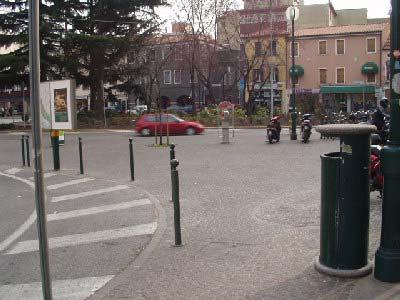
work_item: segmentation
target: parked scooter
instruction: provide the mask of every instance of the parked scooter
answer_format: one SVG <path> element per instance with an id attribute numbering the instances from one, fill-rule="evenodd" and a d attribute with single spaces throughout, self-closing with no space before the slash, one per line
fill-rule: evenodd
<path id="1" fill-rule="evenodd" d="M 311 118 L 311 114 L 305 114 L 302 116 L 301 133 L 302 142 L 306 144 L 309 140 L 311 135 L 312 125 L 310 118 Z"/>
<path id="2" fill-rule="evenodd" d="M 281 117 L 277 116 L 271 119 L 267 127 L 267 135 L 266 137 L 268 141 L 270 144 L 279 142 L 280 139 L 281 127 L 279 120 L 280 118 Z"/>
<path id="3" fill-rule="evenodd" d="M 380 154 L 382 149 L 382 145 L 379 145 L 381 141 L 379 135 L 375 134 L 371 136 L 371 142 L 370 167 L 370 191 L 379 191 L 379 192 L 382 197 L 384 181 L 384 177 L 382 172 L 381 169 L 381 165 Z"/>

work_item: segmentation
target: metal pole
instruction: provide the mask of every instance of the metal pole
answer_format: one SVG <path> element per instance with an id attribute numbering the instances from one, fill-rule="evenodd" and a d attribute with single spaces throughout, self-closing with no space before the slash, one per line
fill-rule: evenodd
<path id="1" fill-rule="evenodd" d="M 39 0 L 29 0 L 29 54 L 30 76 L 30 94 L 32 121 L 32 125 L 34 152 L 34 164 L 35 168 L 34 172 L 35 184 L 35 197 L 37 216 L 37 221 L 39 245 L 40 262 L 42 283 L 43 296 L 44 300 L 52 300 L 52 295 L 51 282 L 49 266 L 48 245 L 46 221 L 45 196 L 45 192 L 43 178 L 42 137 L 42 130 L 40 120 L 40 76 L 39 19 Z"/>
<path id="2" fill-rule="evenodd" d="M 59 131 L 57 130 L 53 130 L 52 132 L 51 141 L 52 139 L 53 157 L 53 166 L 55 171 L 61 170 L 60 169 L 60 164 L 59 145 Z"/>
<path id="3" fill-rule="evenodd" d="M 26 147 L 26 151 L 27 165 L 29 167 L 31 166 L 30 157 L 30 149 L 29 136 L 27 136 L 29 135 L 25 136 Z"/>
<path id="4" fill-rule="evenodd" d="M 391 118 L 390 139 L 388 144 L 381 153 L 383 175 L 385 179 L 384 182 L 382 212 L 382 225 L 380 246 L 375 255 L 375 278 L 384 282 L 400 282 L 400 219 L 398 216 L 400 209 L 400 203 L 398 195 L 398 187 L 400 184 L 400 108 L 399 104 L 400 98 L 400 70 L 397 66 L 400 61 L 400 2 L 397 0 L 392 0 L 391 27 L 390 75 L 391 74 L 390 86 L 391 92 Z"/>
<path id="5" fill-rule="evenodd" d="M 273 88 L 273 83 L 274 71 L 274 67 L 270 60 L 270 119 L 272 119 L 274 115 L 274 107 Z M 270 7 L 270 59 L 272 58 L 273 38 L 273 33 L 272 29 L 273 25 L 272 14 L 272 0 L 270 0 L 269 9 Z"/>
<path id="6" fill-rule="evenodd" d="M 80 174 L 84 174 L 83 160 L 82 149 L 82 138 L 80 137 L 78 137 L 79 147 L 79 154 L 80 170 Z"/>
<path id="7" fill-rule="evenodd" d="M 24 166 L 26 165 L 25 154 L 25 137 L 23 134 L 21 137 L 21 144 L 22 160 L 22 165 Z"/>
<path id="8" fill-rule="evenodd" d="M 175 146 L 176 145 L 172 144 L 170 146 L 170 161 L 171 161 L 176 158 L 175 155 Z M 172 166 L 171 164 L 170 168 L 171 166 L 171 182 L 173 182 L 174 178 L 173 180 Z M 173 201 L 174 197 L 173 192 L 172 190 L 172 196 L 171 201 Z"/>
<path id="9" fill-rule="evenodd" d="M 132 146 L 133 139 L 131 138 L 129 138 L 129 143 L 130 159 L 130 167 L 131 177 L 131 181 L 133 181 L 135 180 L 134 167 L 134 162 L 133 145 Z"/>
<path id="10" fill-rule="evenodd" d="M 293 14 L 292 19 L 292 41 L 291 45 L 292 45 L 291 49 L 292 55 L 292 68 L 290 73 L 292 82 L 292 91 L 291 95 L 292 101 L 292 110 L 291 117 L 292 121 L 291 128 L 291 140 L 297 140 L 296 127 L 296 116 L 297 118 L 296 111 L 296 106 L 295 85 L 295 53 L 294 44 L 295 46 L 294 37 L 294 29 L 295 17 Z"/>
<path id="11" fill-rule="evenodd" d="M 179 178 L 177 169 L 176 169 L 179 164 L 178 160 L 174 159 L 172 161 L 171 159 L 172 177 L 172 192 L 174 208 L 174 218 L 175 240 L 175 246 L 180 247 L 178 246 L 182 246 L 181 232 L 180 217 L 180 213 L 179 192 Z"/>

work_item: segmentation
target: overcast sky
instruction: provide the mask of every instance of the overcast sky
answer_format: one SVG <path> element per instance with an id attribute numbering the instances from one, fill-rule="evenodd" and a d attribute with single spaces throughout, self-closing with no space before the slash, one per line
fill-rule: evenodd
<path id="1" fill-rule="evenodd" d="M 387 17 L 391 6 L 390 0 L 331 0 L 331 1 L 336 9 L 367 8 L 368 10 L 368 17 L 371 18 Z M 160 12 L 162 19 L 166 19 L 171 20 L 175 19 L 175 14 L 174 10 L 170 8 L 166 9 L 162 8 Z M 305 0 L 305 4 L 314 4 L 327 3 L 329 0 Z M 243 6 L 243 0 L 237 0 L 239 7 Z M 173 3 L 180 0 L 171 0 L 168 2 Z"/>

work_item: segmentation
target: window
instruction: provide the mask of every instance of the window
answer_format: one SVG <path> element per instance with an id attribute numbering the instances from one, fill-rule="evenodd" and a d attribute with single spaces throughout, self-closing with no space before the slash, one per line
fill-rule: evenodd
<path id="1" fill-rule="evenodd" d="M 154 115 L 146 115 L 145 118 L 146 121 L 149 122 L 156 122 L 156 119 Z"/>
<path id="2" fill-rule="evenodd" d="M 296 42 L 294 44 L 294 55 L 295 57 L 299 57 L 299 44 L 300 43 Z M 292 50 L 290 53 L 290 56 L 292 56 Z"/>
<path id="3" fill-rule="evenodd" d="M 255 42 L 255 56 L 261 56 L 262 46 L 261 42 Z"/>
<path id="4" fill-rule="evenodd" d="M 319 80 L 320 84 L 327 84 L 327 69 L 319 69 Z"/>
<path id="5" fill-rule="evenodd" d="M 339 40 L 336 40 L 336 55 L 344 55 L 345 53 L 345 40 L 343 39 Z"/>
<path id="6" fill-rule="evenodd" d="M 164 84 L 170 84 L 172 83 L 171 74 L 171 70 L 164 70 Z"/>
<path id="7" fill-rule="evenodd" d="M 336 68 L 336 83 L 339 84 L 344 84 L 345 82 L 345 68 Z"/>
<path id="8" fill-rule="evenodd" d="M 155 49 L 151 49 L 148 54 L 148 57 L 149 61 L 154 62 L 156 57 L 156 51 Z"/>
<path id="9" fill-rule="evenodd" d="M 367 38 L 367 53 L 376 53 L 376 38 L 374 37 L 372 38 Z"/>
<path id="10" fill-rule="evenodd" d="M 174 84 L 181 84 L 181 70 L 174 70 Z"/>
<path id="11" fill-rule="evenodd" d="M 231 71 L 231 67 L 229 66 L 227 66 L 227 71 L 224 75 L 224 85 L 229 86 L 233 84 L 233 75 Z"/>
<path id="12" fill-rule="evenodd" d="M 327 41 L 325 40 L 323 41 L 319 41 L 318 43 L 319 51 L 319 55 L 326 55 L 327 53 Z"/>
<path id="13" fill-rule="evenodd" d="M 255 82 L 259 82 L 263 81 L 263 70 L 261 69 L 254 69 L 253 72 L 253 81 Z"/>
<path id="14" fill-rule="evenodd" d="M 273 56 L 277 56 L 277 42 L 278 41 L 274 40 L 272 42 L 272 51 L 271 55 Z"/>
<path id="15" fill-rule="evenodd" d="M 272 77 L 272 81 L 275 82 L 279 82 L 279 68 L 275 67 L 274 66 Z"/>
<path id="16" fill-rule="evenodd" d="M 368 73 L 367 76 L 367 83 L 375 83 L 376 81 L 376 77 L 374 73 Z"/>

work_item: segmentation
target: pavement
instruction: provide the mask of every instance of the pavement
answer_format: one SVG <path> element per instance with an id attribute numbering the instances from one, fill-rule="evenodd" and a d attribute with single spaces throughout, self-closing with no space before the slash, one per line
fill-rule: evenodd
<path id="1" fill-rule="evenodd" d="M 50 237 L 89 233 L 118 228 L 123 225 L 133 226 L 149 222 L 157 222 L 157 229 L 143 241 L 138 237 L 114 238 L 115 245 L 106 244 L 105 257 L 99 241 L 86 245 L 65 245 L 52 251 L 52 255 L 59 255 L 57 260 L 52 259 L 56 269 L 54 278 L 61 291 L 66 279 L 73 283 L 82 278 L 89 278 L 87 285 L 91 287 L 91 299 L 358 299 L 400 299 L 400 285 L 382 283 L 373 279 L 373 275 L 360 279 L 340 279 L 323 275 L 314 270 L 312 263 L 319 252 L 320 182 L 320 154 L 338 150 L 338 140 L 320 140 L 319 135 L 313 134 L 310 144 L 290 141 L 286 130 L 279 144 L 270 145 L 265 143 L 264 130 L 237 130 L 231 144 L 222 146 L 217 130 L 209 130 L 202 136 L 170 137 L 176 145 L 176 156 L 179 161 L 183 247 L 173 247 L 173 211 L 172 207 L 168 148 L 151 147 L 155 138 L 134 137 L 136 180 L 133 184 L 129 180 L 128 138 L 134 136 L 130 130 L 104 130 L 66 134 L 66 145 L 61 148 L 61 172 L 74 178 L 59 180 L 63 182 L 80 179 L 76 140 L 78 135 L 83 138 L 86 176 L 96 180 L 62 188 L 71 190 L 49 190 L 50 199 L 120 185 L 127 185 L 134 195 L 142 191 L 151 201 L 150 212 L 133 210 L 131 214 L 122 210 L 111 214 L 107 224 L 99 214 L 91 222 L 78 222 L 64 223 L 48 232 Z M 0 276 L 0 296 L 3 286 L 28 284 L 40 278 L 37 257 L 30 253 L 12 255 L 1 252 L 0 266 L 10 274 Z M 20 167 L 21 161 L 19 133 L 0 134 L 0 152 L 8 155 L 0 155 L 0 173 Z M 50 212 L 84 209 L 98 205 L 104 206 L 106 202 L 119 203 L 127 193 L 123 190 L 111 193 L 97 204 L 97 196 L 87 196 L 92 200 L 49 202 Z M 374 192 L 371 196 L 370 241 L 369 256 L 372 261 L 380 240 L 381 201 Z M 18 244 L 36 238 L 32 227 L 32 232 L 28 232 L 15 241 L 6 251 L 26 249 L 26 244 Z M 44 137 L 45 169 L 51 170 L 50 138 Z M 2 201 L 15 197 L 25 199 L 30 189 L 26 187 L 15 195 L 11 193 Z M 33 208 L 31 201 L 24 215 L 15 218 L 15 224 L 20 224 Z M 12 178 L 3 179 L 0 175 L 1 188 L 12 185 Z M 15 226 L 5 227 L 2 239 L 15 230 Z M 13 175 L 28 178 L 23 173 L 26 168 Z M 22 274 L 33 269 L 36 277 Z M 61 259 L 65 250 L 66 259 Z M 20 267 L 13 268 L 11 262 Z M 93 188 L 85 186 L 94 183 Z M 78 208 L 72 203 L 80 203 Z M 130 260 L 125 257 L 130 253 Z"/>

